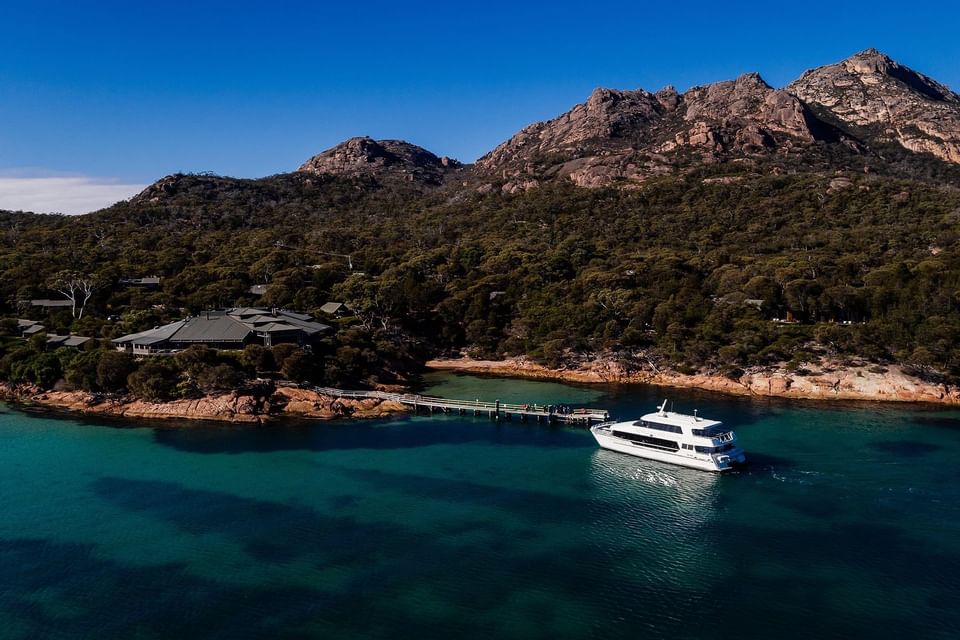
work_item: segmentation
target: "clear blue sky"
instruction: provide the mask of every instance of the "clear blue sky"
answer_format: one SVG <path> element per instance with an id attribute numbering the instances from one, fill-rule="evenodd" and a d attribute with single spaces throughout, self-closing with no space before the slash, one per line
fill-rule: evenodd
<path id="1" fill-rule="evenodd" d="M 528 123 L 554 116 L 586 98 L 594 86 L 657 89 L 668 83 L 682 89 L 756 70 L 773 85 L 781 87 L 809 67 L 834 62 L 870 45 L 956 89 L 960 88 L 960 11 L 954 3 L 831 2 L 781 3 L 673 1 L 508 3 L 504 2 L 204 2 L 4 1 L 0 7 L 0 175 L 76 175 L 143 183 L 175 171 L 209 171 L 246 178 L 291 170 L 311 155 L 355 134 L 406 139 L 434 151 L 470 162 Z"/>

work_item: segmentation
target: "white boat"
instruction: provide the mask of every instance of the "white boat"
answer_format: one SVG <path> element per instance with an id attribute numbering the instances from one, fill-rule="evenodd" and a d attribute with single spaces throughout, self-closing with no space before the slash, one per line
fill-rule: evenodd
<path id="1" fill-rule="evenodd" d="M 734 465 L 745 462 L 744 452 L 736 444 L 736 435 L 719 421 L 705 419 L 699 416 L 668 412 L 665 400 L 656 412 L 645 415 L 639 420 L 624 422 L 608 422 L 593 426 L 591 432 L 601 447 L 635 456 L 711 471 L 721 472 L 731 469 Z"/>

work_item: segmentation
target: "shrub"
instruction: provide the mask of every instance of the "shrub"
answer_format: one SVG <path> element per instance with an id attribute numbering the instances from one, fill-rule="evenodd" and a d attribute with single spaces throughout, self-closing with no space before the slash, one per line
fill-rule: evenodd
<path id="1" fill-rule="evenodd" d="M 100 389 L 97 371 L 99 361 L 101 354 L 97 352 L 81 352 L 68 363 L 64 368 L 64 377 L 67 383 L 73 388 L 88 391 L 96 391 Z"/>
<path id="2" fill-rule="evenodd" d="M 299 350 L 292 353 L 284 359 L 281 365 L 281 372 L 286 379 L 299 382 L 302 381 L 315 381 L 317 377 L 316 373 L 317 368 L 311 355 Z"/>
<path id="3" fill-rule="evenodd" d="M 115 351 L 105 351 L 99 355 L 96 367 L 96 381 L 100 389 L 107 391 L 120 391 L 126 387 L 128 377 L 136 368 L 135 362 L 128 354 Z"/>
<path id="4" fill-rule="evenodd" d="M 135 395 L 143 399 L 151 401 L 160 401 L 172 399 L 175 395 L 178 381 L 178 371 L 168 363 L 155 359 L 149 359 L 142 363 L 139 368 L 127 377 L 127 388 Z"/>
<path id="5" fill-rule="evenodd" d="M 174 355 L 174 361 L 177 367 L 193 378 L 198 378 L 204 369 L 217 363 L 217 352 L 203 345 L 193 345 Z"/>
<path id="6" fill-rule="evenodd" d="M 276 366 L 274 360 L 272 351 L 257 344 L 249 344 L 243 350 L 240 355 L 240 363 L 250 371 L 254 373 L 262 371 L 270 371 L 275 370 Z"/>

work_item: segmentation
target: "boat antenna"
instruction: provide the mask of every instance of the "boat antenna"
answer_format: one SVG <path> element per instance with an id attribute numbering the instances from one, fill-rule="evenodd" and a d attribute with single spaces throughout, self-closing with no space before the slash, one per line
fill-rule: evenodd
<path id="1" fill-rule="evenodd" d="M 664 400 L 662 404 L 658 409 L 660 415 L 665 415 L 666 413 L 666 408 L 668 401 L 669 400 L 665 399 Z"/>
<path id="2" fill-rule="evenodd" d="M 698 409 L 694 409 L 694 415 L 695 421 L 699 421 L 698 413 Z"/>

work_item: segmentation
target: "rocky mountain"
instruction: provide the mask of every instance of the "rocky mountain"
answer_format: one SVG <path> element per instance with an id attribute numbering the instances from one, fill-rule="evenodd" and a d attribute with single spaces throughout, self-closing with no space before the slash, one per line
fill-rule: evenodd
<path id="1" fill-rule="evenodd" d="M 587 101 L 554 119 L 528 126 L 476 162 L 477 171 L 509 192 L 526 189 L 553 178 L 567 178 L 581 186 L 593 187 L 616 183 L 635 183 L 688 166 L 764 156 L 797 156 L 819 143 L 839 146 L 839 151 L 848 154 L 865 153 L 869 142 L 896 140 L 912 151 L 929 152 L 948 162 L 960 162 L 960 99 L 946 88 L 870 49 L 837 64 L 809 71 L 785 89 L 774 89 L 755 73 L 744 74 L 735 80 L 695 87 L 681 94 L 669 86 L 657 92 L 596 89 Z M 866 130 L 862 125 L 879 125 L 879 130 Z"/>
<path id="2" fill-rule="evenodd" d="M 828 118 L 832 117 L 847 125 L 870 129 L 876 137 L 897 142 L 911 151 L 930 153 L 948 162 L 960 164 L 960 96 L 928 77 L 899 64 L 875 49 L 868 49 L 840 62 L 808 71 L 786 88 L 789 92 L 824 114 Z"/>
<path id="3" fill-rule="evenodd" d="M 209 206 L 219 202 L 234 202 L 238 208 L 261 207 L 275 207 L 279 202 L 299 198 L 312 198 L 319 191 L 336 190 L 335 184 L 343 184 L 342 178 L 371 180 L 399 192 L 419 193 L 422 189 L 442 185 L 445 179 L 463 169 L 461 162 L 445 157 L 439 157 L 416 145 L 400 140 L 374 140 L 368 137 L 354 137 L 309 159 L 294 172 L 284 173 L 257 179 L 241 179 L 206 173 L 169 175 L 153 183 L 131 199 L 132 204 L 188 206 L 192 203 L 204 203 Z"/>
<path id="4" fill-rule="evenodd" d="M 585 102 L 548 121 L 531 124 L 468 167 L 403 140 L 374 140 L 369 137 L 354 137 L 307 160 L 296 172 L 271 177 L 271 185 L 214 176 L 170 176 L 149 187 L 133 201 L 155 203 L 176 198 L 204 198 L 256 193 L 257 201 L 272 202 L 274 184 L 281 180 L 285 192 L 309 191 L 341 178 L 362 178 L 398 188 L 409 185 L 414 192 L 444 184 L 465 184 L 482 192 L 497 189 L 511 193 L 526 190 L 552 180 L 569 180 L 581 187 L 634 186 L 657 176 L 733 161 L 756 172 L 874 170 L 886 162 L 890 175 L 957 175 L 960 163 L 960 97 L 944 86 L 870 48 L 843 61 L 811 70 L 783 89 L 773 88 L 756 73 L 746 73 L 733 80 L 693 87 L 682 94 L 670 85 L 656 92 L 596 88 Z"/>
<path id="5" fill-rule="evenodd" d="M 423 148 L 401 140 L 374 140 L 368 137 L 354 137 L 309 159 L 297 170 L 302 173 L 354 177 L 369 177 L 378 178 L 388 176 L 399 177 L 408 181 L 436 185 L 442 183 L 445 177 L 462 166 L 458 161 L 445 157 L 439 157 Z"/>

